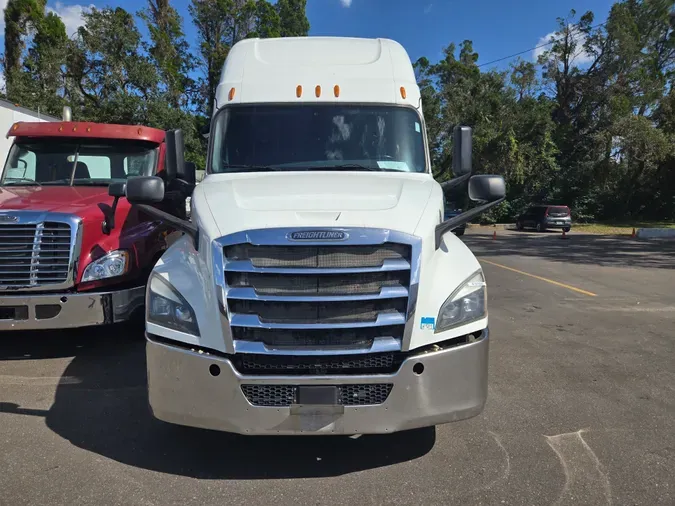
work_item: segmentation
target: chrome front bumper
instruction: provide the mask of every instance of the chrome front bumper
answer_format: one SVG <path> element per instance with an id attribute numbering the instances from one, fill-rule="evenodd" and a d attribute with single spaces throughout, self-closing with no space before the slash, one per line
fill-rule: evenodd
<path id="1" fill-rule="evenodd" d="M 145 286 L 123 290 L 107 292 L 49 294 L 45 295 L 16 295 L 0 294 L 0 331 L 8 331 L 64 329 L 115 323 L 128 320 L 134 311 L 144 306 Z"/>
<path id="2" fill-rule="evenodd" d="M 405 359 L 397 373 L 387 375 L 337 376 L 245 376 L 240 374 L 228 359 L 147 340 L 147 360 L 149 400 L 154 417 L 170 423 L 251 435 L 287 435 L 300 434 L 313 435 L 387 433 L 456 421 L 478 415 L 486 403 L 489 340 L 487 328 L 479 340 L 468 344 L 411 356 Z M 242 385 L 350 385 L 355 384 L 393 384 L 390 394 L 381 405 L 341 406 L 294 405 L 282 407 L 261 407 L 252 405 L 242 391 Z M 212 366 L 219 366 L 219 375 L 211 375 Z"/>

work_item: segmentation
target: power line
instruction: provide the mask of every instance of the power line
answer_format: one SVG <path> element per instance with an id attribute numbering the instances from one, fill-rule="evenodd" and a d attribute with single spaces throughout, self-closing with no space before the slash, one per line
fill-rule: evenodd
<path id="1" fill-rule="evenodd" d="M 523 54 L 531 52 L 544 47 L 549 46 L 560 40 L 560 38 L 548 42 L 514 54 L 497 59 L 484 63 L 477 65 L 478 68 L 485 66 L 505 60 L 507 60 Z M 604 22 L 589 28 L 594 29 L 602 26 L 606 24 L 606 22 Z"/>

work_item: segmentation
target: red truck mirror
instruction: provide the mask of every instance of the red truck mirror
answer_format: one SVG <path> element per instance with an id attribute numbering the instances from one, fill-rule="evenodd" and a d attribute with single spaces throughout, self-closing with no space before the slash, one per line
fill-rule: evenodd
<path id="1" fill-rule="evenodd" d="M 164 182 L 160 177 L 152 176 L 136 176 L 128 178 L 126 186 L 126 196 L 128 201 L 132 204 L 149 204 L 162 202 L 165 193 Z"/>
<path id="2" fill-rule="evenodd" d="M 108 195 L 117 198 L 117 199 L 126 196 L 126 182 L 114 182 L 109 185 L 108 190 Z"/>
<path id="3" fill-rule="evenodd" d="M 120 198 L 126 196 L 126 182 L 113 182 L 108 187 L 108 195 L 114 197 L 113 203 L 110 209 L 110 212 L 105 213 L 106 215 L 102 223 L 102 230 L 104 234 L 109 235 L 111 231 L 115 228 L 115 215 L 118 204 Z"/>

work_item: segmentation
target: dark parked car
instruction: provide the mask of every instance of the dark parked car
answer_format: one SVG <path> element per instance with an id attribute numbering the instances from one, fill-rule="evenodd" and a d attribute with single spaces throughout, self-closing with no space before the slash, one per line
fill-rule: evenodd
<path id="1" fill-rule="evenodd" d="M 516 221 L 516 227 L 519 231 L 525 228 L 533 228 L 540 232 L 550 229 L 561 229 L 566 232 L 570 231 L 572 224 L 571 213 L 568 206 L 552 205 L 536 205 L 528 208 Z"/>
<path id="2" fill-rule="evenodd" d="M 462 213 L 463 211 L 460 209 L 446 209 L 444 215 L 444 219 L 445 221 Z M 466 224 L 463 224 L 451 231 L 456 234 L 455 235 L 459 236 L 463 236 L 466 228 Z"/>

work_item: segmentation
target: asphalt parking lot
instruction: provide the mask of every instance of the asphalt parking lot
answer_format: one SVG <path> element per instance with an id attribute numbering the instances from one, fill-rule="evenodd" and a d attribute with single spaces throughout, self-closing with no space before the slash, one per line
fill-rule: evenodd
<path id="1" fill-rule="evenodd" d="M 474 419 L 411 433 L 355 438 L 252 438 L 171 426 L 153 420 L 147 409 L 144 356 L 141 329 L 0 335 L 0 504 L 201 504 L 504 504 L 675 505 L 675 243 L 572 234 L 564 241 L 558 235 L 500 231 L 467 232 L 464 240 L 480 258 L 488 281 L 491 341 L 489 401 L 483 414 Z"/>

